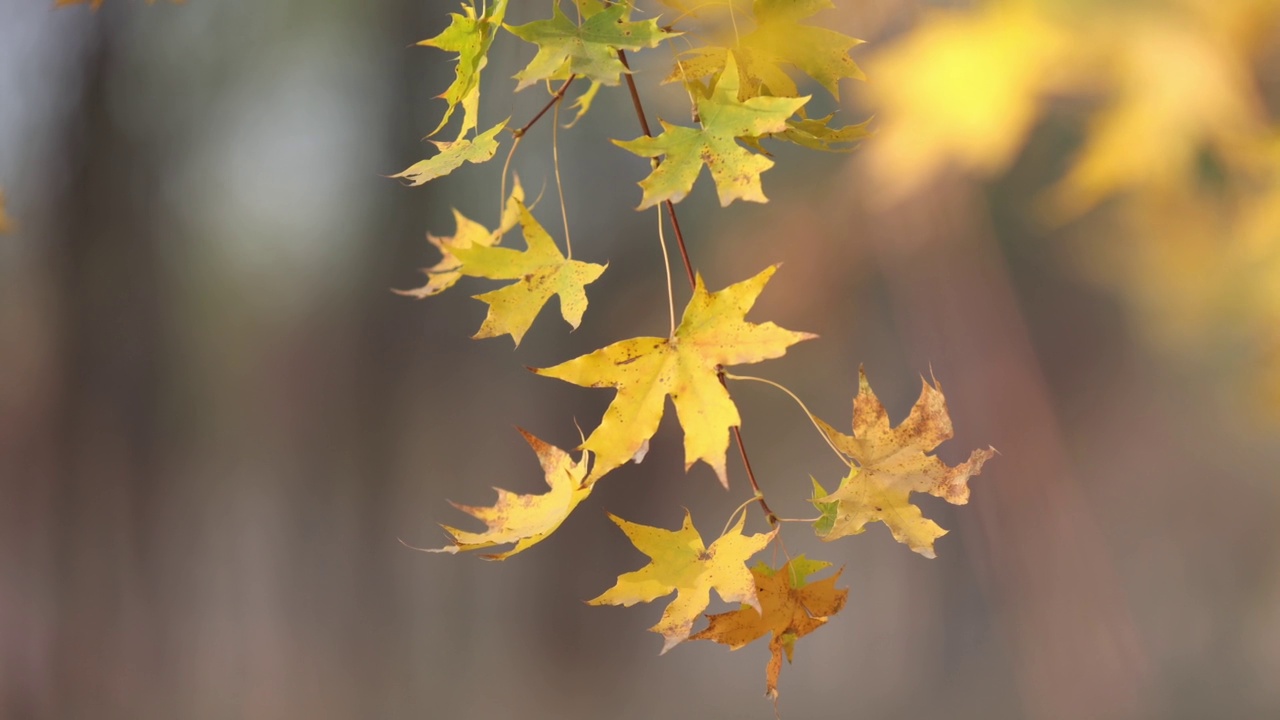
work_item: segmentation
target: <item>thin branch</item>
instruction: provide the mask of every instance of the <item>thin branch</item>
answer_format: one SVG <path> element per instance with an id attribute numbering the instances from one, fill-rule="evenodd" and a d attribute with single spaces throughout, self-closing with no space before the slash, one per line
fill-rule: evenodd
<path id="1" fill-rule="evenodd" d="M 639 95 L 624 51 L 620 49 L 617 52 L 620 61 L 627 71 L 623 76 L 628 87 L 636 113 L 645 136 L 653 137 L 650 127 L 647 121 Z M 664 202 L 673 227 L 681 256 L 691 288 L 696 287 L 695 276 L 681 229 L 676 214 L 674 203 L 669 200 Z M 661 163 L 660 159 L 654 159 L 654 167 Z"/>
<path id="2" fill-rule="evenodd" d="M 571 75 L 552 96 L 549 100 L 535 116 L 522 127 L 511 131 L 514 136 L 518 139 L 522 137 L 533 125 L 537 123 L 548 110 L 562 100 L 569 85 L 576 79 L 576 75 Z"/>
<path id="3" fill-rule="evenodd" d="M 754 475 L 744 444 L 739 426 L 733 426 L 732 430 L 752 488 L 756 498 L 759 502 L 771 528 L 777 526 L 779 518 L 771 509 L 767 503 Z"/>
<path id="4" fill-rule="evenodd" d="M 756 479 L 748 457 L 739 427 L 735 425 L 732 429 L 752 488 L 771 527 L 775 527 L 779 519 L 767 503 Z M 624 75 L 633 103 L 634 108 L 643 132 L 647 136 L 652 137 L 652 133 L 648 124 L 638 92 L 624 51 L 619 48 L 618 53 L 619 60 L 627 71 Z M 680 252 L 691 288 L 697 289 L 695 277 L 675 211 L 674 203 L 666 200 L 665 204 L 675 232 Z M 723 370 L 718 372 L 721 384 L 725 385 Z M 661 161 L 655 160 L 655 166 Z"/>

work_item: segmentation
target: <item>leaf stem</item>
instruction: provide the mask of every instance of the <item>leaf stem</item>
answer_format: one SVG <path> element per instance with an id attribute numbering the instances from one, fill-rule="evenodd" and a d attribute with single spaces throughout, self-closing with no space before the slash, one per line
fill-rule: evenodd
<path id="1" fill-rule="evenodd" d="M 725 535 L 737 516 L 741 512 L 751 504 L 757 500 L 757 498 L 753 496 L 739 505 L 730 515 L 721 533 L 721 537 Z"/>
<path id="2" fill-rule="evenodd" d="M 517 135 L 514 140 L 504 162 L 500 180 L 499 215 L 501 219 L 505 211 L 506 203 L 506 182 L 509 168 L 513 157 L 522 139 L 523 135 Z"/>
<path id="3" fill-rule="evenodd" d="M 626 57 L 625 51 L 619 49 L 617 53 L 620 61 L 627 71 L 623 76 L 628 87 L 635 111 L 643 132 L 645 136 L 653 137 Z M 669 200 L 664 203 L 673 226 L 678 246 L 691 289 L 696 286 L 695 275 L 688 254 L 682 231 L 679 224 L 673 202 Z M 660 159 L 654 159 L 654 166 L 660 163 Z"/>
<path id="4" fill-rule="evenodd" d="M 561 105 L 557 102 L 553 115 L 552 143 L 553 169 L 558 191 L 560 207 L 565 236 L 566 254 L 566 259 L 572 259 L 572 249 L 568 219 L 558 157 L 558 144 L 559 114 Z"/>
<path id="5" fill-rule="evenodd" d="M 673 283 L 668 250 L 666 245 L 663 227 L 663 220 L 661 210 L 658 210 L 658 233 L 664 261 L 664 269 L 666 276 L 666 282 L 669 310 L 669 340 L 674 341 L 676 330 L 673 290 Z"/>
<path id="6" fill-rule="evenodd" d="M 721 372 L 722 377 L 734 380 L 752 381 L 770 385 L 782 391 L 792 398 L 801 408 L 825 442 L 846 466 L 852 467 L 851 461 L 835 445 L 818 423 L 816 417 L 796 395 L 784 386 L 771 380 L 753 376 L 744 376 Z"/>

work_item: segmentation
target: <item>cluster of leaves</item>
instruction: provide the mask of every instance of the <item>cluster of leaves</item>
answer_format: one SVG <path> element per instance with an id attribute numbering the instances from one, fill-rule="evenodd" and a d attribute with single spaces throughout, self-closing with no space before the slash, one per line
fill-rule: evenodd
<path id="1" fill-rule="evenodd" d="M 729 374 L 723 368 L 776 358 L 814 335 L 745 319 L 777 267 L 719 290 L 709 290 L 689 262 L 675 220 L 675 205 L 685 198 L 706 166 L 723 206 L 736 201 L 767 202 L 761 175 L 775 164 L 761 144 L 768 139 L 829 151 L 850 149 L 867 134 L 865 122 L 836 127 L 833 116 L 810 118 L 795 78 L 807 77 L 838 98 L 840 80 L 863 78 L 849 51 L 861 41 L 808 22 L 829 0 L 662 0 L 675 17 L 670 24 L 628 1 L 574 0 L 571 13 L 552 0 L 549 18 L 515 26 L 505 24 L 508 0 L 464 4 L 443 32 L 419 44 L 456 54 L 456 78 L 440 97 L 448 103 L 434 136 L 462 115 L 455 139 L 435 142 L 438 152 L 394 176 L 414 186 L 495 157 L 506 129 L 517 144 L 538 116 L 520 129 L 509 129 L 510 117 L 480 131 L 479 96 L 488 52 L 501 30 L 537 47 L 533 59 L 515 75 L 517 91 L 543 83 L 551 95 L 546 109 L 561 102 L 574 80 L 590 83 L 575 102 L 580 119 L 602 88 L 626 85 L 638 97 L 625 55 L 680 38 L 682 45 L 664 82 L 683 84 L 692 103 L 693 126 L 662 122 L 660 134 L 644 136 L 614 143 L 652 162 L 637 209 L 664 206 L 670 215 L 693 292 L 677 325 L 673 308 L 668 337 L 633 337 L 533 373 L 586 387 L 613 388 L 616 394 L 598 424 L 572 454 L 521 430 L 541 464 L 548 492 L 524 495 L 500 489 L 492 506 L 454 506 L 487 525 L 482 532 L 445 526 L 452 543 L 431 551 L 452 553 L 506 547 L 483 557 L 502 561 L 547 538 L 613 469 L 644 457 L 670 397 L 685 438 L 685 470 L 702 461 L 728 489 L 727 448 L 742 420 L 726 380 L 754 380 Z M 780 538 L 781 526 L 748 468 L 753 494 L 771 527 L 768 533 L 744 534 L 746 504 L 733 513 L 724 533 L 707 546 L 687 512 L 680 530 L 649 527 L 609 515 L 651 563 L 623 576 L 590 604 L 631 605 L 675 594 L 652 630 L 664 637 L 663 653 L 687 639 L 708 639 L 736 648 L 770 635 L 766 693 L 776 698 L 782 655 L 791 658 L 795 641 L 820 627 L 844 606 L 848 592 L 834 587 L 840 572 L 812 583 L 808 577 L 830 564 L 795 556 L 778 568 L 746 563 Z M 885 522 L 896 539 L 928 558 L 944 530 L 923 516 L 908 496 L 922 491 L 961 505 L 969 499 L 967 483 L 993 451 L 982 449 L 954 468 L 930 453 L 953 433 L 941 390 L 928 382 L 906 421 L 894 429 L 863 374 L 854 406 L 853 435 L 845 435 L 810 416 L 849 471 L 830 494 L 814 480 L 815 532 L 826 541 L 861 533 L 869 523 Z M 562 250 L 529 209 L 517 178 L 493 231 L 456 211 L 453 236 L 427 238 L 442 254 L 421 287 L 401 293 L 422 299 L 443 292 L 466 276 L 508 282 L 476 297 L 488 305 L 488 314 L 474 338 L 509 335 L 517 347 L 546 302 L 558 295 L 563 319 L 576 329 L 587 306 L 586 286 L 600 278 L 608 265 L 585 262 Z M 741 608 L 710 617 L 708 626 L 695 633 L 694 626 L 709 606 L 711 592 Z M 518 225 L 526 248 L 516 249 L 501 244 Z M 692 37 L 709 38 L 710 44 L 692 45 Z"/>
<path id="2" fill-rule="evenodd" d="M 1065 171 L 1038 199 L 1042 217 L 1051 225 L 1077 221 L 1088 246 L 1078 257 L 1087 273 L 1128 297 L 1141 314 L 1142 328 L 1164 342 L 1192 348 L 1228 328 L 1234 344 L 1247 337 L 1272 385 L 1271 402 L 1280 410 L 1280 265 L 1280 126 L 1266 91 L 1276 87 L 1274 35 L 1280 27 L 1280 3 L 1275 0 L 1155 0 L 1139 3 L 1059 2 L 1055 0 L 987 0 L 970 9 L 938 10 L 866 62 L 877 81 L 867 95 L 878 117 L 878 140 L 866 155 L 880 187 L 902 193 L 921 186 L 949 165 L 986 179 L 1005 173 L 1039 121 L 1052 116 L 1055 126 L 1077 126 L 1083 139 Z"/>

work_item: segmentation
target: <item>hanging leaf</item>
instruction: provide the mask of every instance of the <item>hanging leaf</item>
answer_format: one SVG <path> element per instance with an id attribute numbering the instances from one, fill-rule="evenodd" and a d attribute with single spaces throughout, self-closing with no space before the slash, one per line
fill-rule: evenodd
<path id="1" fill-rule="evenodd" d="M 618 49 L 635 50 L 654 47 L 664 40 L 680 34 L 663 31 L 654 19 L 630 23 L 631 2 L 617 2 L 601 9 L 582 5 L 584 18 L 580 26 L 563 14 L 558 1 L 553 4 L 553 18 L 517 26 L 506 26 L 511 33 L 538 46 L 538 52 L 530 63 L 514 77 L 518 80 L 517 91 L 543 80 L 557 79 L 563 80 L 575 75 L 606 85 L 619 85 L 621 73 L 627 72 L 617 54 Z"/>
<path id="2" fill-rule="evenodd" d="M 773 265 L 753 278 L 710 293 L 698 275 L 694 293 L 672 338 L 643 337 L 624 340 L 550 368 L 534 369 L 535 373 L 587 387 L 612 387 L 618 390 L 599 425 L 581 445 L 597 457 L 589 481 L 593 483 L 608 472 L 632 459 L 655 433 L 664 411 L 665 398 L 670 395 L 685 435 L 685 470 L 701 459 L 712 467 L 721 483 L 727 487 L 726 458 L 730 428 L 742 423 L 737 408 L 718 378 L 718 367 L 761 361 L 782 356 L 791 345 L 817 336 L 807 333 L 789 331 L 771 323 L 758 324 L 745 321 L 745 316 L 777 268 Z"/>
<path id="3" fill-rule="evenodd" d="M 926 557 L 934 558 L 933 542 L 947 532 L 926 517 L 908 500 L 911 492 L 923 492 L 942 498 L 953 504 L 966 504 L 969 496 L 968 479 L 980 472 L 984 462 L 996 453 L 993 449 L 975 450 L 967 461 L 954 467 L 927 453 L 954 435 L 942 390 L 924 381 L 921 396 L 904 422 L 891 429 L 886 411 L 870 387 L 864 369 L 859 369 L 859 392 L 854 401 L 853 436 L 844 435 L 820 420 L 818 424 L 835 446 L 857 464 L 833 493 L 813 500 L 824 513 L 817 526 L 825 530 L 831 503 L 835 505 L 835 516 L 822 539 L 829 540 L 862 533 L 869 522 L 884 522 L 897 540 Z"/>
<path id="4" fill-rule="evenodd" d="M 524 198 L 524 192 L 517 176 L 514 182 L 513 190 L 507 201 L 498 228 L 491 232 L 482 225 L 467 218 L 454 208 L 456 228 L 455 233 L 452 237 L 427 236 L 428 241 L 440 250 L 442 258 L 436 265 L 421 270 L 429 279 L 426 284 L 413 290 L 394 290 L 399 294 L 420 299 L 437 294 L 454 285 L 462 277 L 461 262 L 453 253 L 453 249 L 464 249 L 473 245 L 486 246 L 497 245 L 504 234 L 518 223 Z"/>
<path id="5" fill-rule="evenodd" d="M 726 206 L 735 200 L 767 202 L 761 186 L 761 174 L 775 164 L 771 159 L 752 153 L 737 143 L 735 138 L 782 132 L 787 129 L 787 119 L 809 100 L 809 96 L 797 98 L 757 97 L 744 101 L 738 100 L 739 78 L 736 64 L 730 60 L 710 96 L 696 95 L 696 103 L 702 127 L 697 129 L 661 123 L 665 131 L 657 137 L 641 137 L 627 142 L 613 141 L 619 146 L 642 157 L 664 157 L 663 161 L 639 184 L 645 192 L 638 209 L 642 210 L 664 201 L 679 202 L 688 194 L 705 164 L 715 182 L 721 206 Z"/>
<path id="6" fill-rule="evenodd" d="M 738 65 L 741 76 L 740 98 L 746 99 L 763 95 L 793 97 L 798 95 L 798 88 L 784 67 L 790 66 L 800 70 L 817 81 L 839 100 L 839 80 L 846 78 L 865 80 L 865 76 L 850 55 L 850 50 L 864 41 L 829 29 L 798 22 L 822 10 L 835 8 L 831 0 L 754 0 L 751 15 L 756 25 L 750 32 L 742 33 L 732 24 L 727 45 L 697 48 L 681 55 L 665 82 L 687 81 L 718 73 L 726 68 L 730 54 Z"/>
<path id="7" fill-rule="evenodd" d="M 610 518 L 621 528 L 638 550 L 650 557 L 651 562 L 641 569 L 619 576 L 615 585 L 588 603 L 630 606 L 640 602 L 649 602 L 675 592 L 676 596 L 666 608 L 660 620 L 650 629 L 664 637 L 662 654 L 689 637 L 693 624 L 710 603 L 710 592 L 713 588 L 724 602 L 742 603 L 760 610 L 753 575 L 744 563 L 766 547 L 777 534 L 778 528 L 767 534 L 742 535 L 746 514 L 741 515 L 735 526 L 706 548 L 686 509 L 682 529 L 674 531 L 632 523 L 610 514 Z"/>
<path id="8" fill-rule="evenodd" d="M 705 639 L 728 645 L 731 650 L 736 650 L 766 635 L 771 636 L 769 645 L 771 656 L 766 669 L 766 694 L 776 700 L 778 680 L 784 653 L 788 662 L 792 661 L 795 642 L 822 626 L 843 608 L 847 600 L 848 590 L 834 588 L 842 570 L 830 577 L 813 583 L 808 583 L 808 576 L 832 565 L 827 562 L 809 560 L 800 554 L 776 570 L 763 564 L 752 568 L 759 608 L 747 605 L 735 611 L 708 616 L 710 623 L 704 630 L 692 635 L 690 639 Z"/>
<path id="9" fill-rule="evenodd" d="M 431 180 L 447 175 L 465 163 L 481 163 L 490 160 L 494 155 L 498 147 L 497 135 L 507 124 L 508 120 L 504 120 L 496 126 L 472 139 L 461 139 L 450 142 L 433 142 L 440 151 L 437 155 L 414 164 L 405 170 L 391 177 L 405 180 L 407 185 L 416 186 L 421 185 Z"/>
<path id="10" fill-rule="evenodd" d="M 473 2 L 462 5 L 463 14 L 450 14 L 451 24 L 437 36 L 422 41 L 417 44 L 458 53 L 454 81 L 440 97 L 447 101 L 448 107 L 439 124 L 429 135 L 434 135 L 447 124 L 457 106 L 463 105 L 464 119 L 458 135 L 459 140 L 477 126 L 481 72 L 487 63 L 487 53 L 504 18 L 509 0 L 492 0 L 485 3 L 484 11 L 478 14 Z"/>
<path id="11" fill-rule="evenodd" d="M 451 248 L 453 255 L 462 263 L 458 271 L 465 275 L 495 279 L 516 280 L 513 284 L 475 297 L 489 304 L 489 313 L 474 338 L 486 338 L 510 334 L 518 347 L 523 336 L 543 307 L 553 296 L 559 296 L 563 318 L 574 330 L 578 327 L 587 306 L 585 286 L 598 278 L 607 266 L 566 259 L 550 236 L 523 204 L 519 204 L 519 220 L 527 245 L 524 251 L 473 243 L 463 247 Z"/>
<path id="12" fill-rule="evenodd" d="M 578 504 L 590 494 L 591 486 L 583 483 L 587 466 L 587 455 L 576 462 L 564 451 L 539 439 L 522 429 L 517 428 L 538 456 L 550 490 L 542 495 L 518 494 L 497 488 L 498 500 L 492 507 L 475 507 L 451 503 L 460 510 L 484 522 L 489 527 L 483 532 L 472 532 L 441 525 L 453 537 L 453 544 L 442 548 L 424 550 L 430 552 L 455 553 L 489 548 L 498 545 L 515 544 L 505 552 L 481 556 L 491 560 L 504 560 L 542 541 L 561 525 Z"/>

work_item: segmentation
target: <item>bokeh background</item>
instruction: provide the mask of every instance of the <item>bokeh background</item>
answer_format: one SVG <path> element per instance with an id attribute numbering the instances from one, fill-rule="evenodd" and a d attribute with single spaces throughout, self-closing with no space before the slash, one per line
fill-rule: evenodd
<path id="1" fill-rule="evenodd" d="M 436 523 L 465 521 L 445 500 L 485 505 L 495 485 L 532 493 L 543 479 L 516 425 L 567 448 L 598 420 L 611 395 L 536 377 L 522 368 L 554 363 L 628 335 L 665 333 L 666 303 L 653 212 L 633 213 L 646 163 L 607 142 L 640 134 L 623 90 L 605 90 L 583 123 L 559 134 L 561 170 L 577 257 L 610 263 L 577 333 L 545 311 L 521 346 L 468 339 L 485 315 L 478 280 L 422 302 L 393 295 L 438 258 L 423 236 L 452 234 L 451 206 L 490 226 L 497 216 L 500 159 L 415 189 L 385 178 L 431 152 L 419 138 L 437 123 L 453 68 L 447 54 L 413 44 L 440 31 L 457 4 L 441 0 L 205 2 L 53 7 L 53 1 L 0 0 L 0 182 L 12 227 L 0 239 L 0 718 L 767 718 L 763 648 L 688 642 L 659 659 L 660 638 L 647 632 L 662 605 L 596 609 L 581 603 L 645 562 L 604 514 L 675 528 L 686 506 L 707 535 L 750 493 L 736 464 L 727 494 L 703 465 L 684 475 L 676 423 L 665 422 L 645 463 L 616 470 L 551 539 L 504 563 L 408 551 L 446 541 Z M 695 262 L 714 289 L 785 262 L 751 316 L 823 336 L 749 372 L 784 382 L 831 424 L 846 428 L 860 363 L 897 421 L 931 372 L 946 390 L 958 433 L 939 453 L 953 463 L 986 444 L 998 448 L 964 508 L 924 499 L 925 511 L 950 530 L 930 562 L 894 543 L 883 527 L 825 546 L 789 525 L 788 548 L 844 565 L 850 604 L 829 626 L 800 642 L 781 683 L 783 717 L 1108 718 L 1280 718 L 1280 384 L 1280 153 L 1273 128 L 1280 103 L 1280 36 L 1269 0 L 961 3 L 843 2 L 814 20 L 868 41 L 853 52 L 871 81 L 844 84 L 839 109 L 851 123 L 875 114 L 877 134 L 851 155 L 821 155 L 782 146 L 764 182 L 771 204 L 719 209 L 705 177 L 679 209 Z M 766 386 L 734 386 L 754 467 L 778 512 L 807 517 L 810 474 L 833 486 L 840 468 L 792 402 Z M 533 49 L 501 35 L 486 71 L 481 122 L 525 121 L 547 98 L 537 86 L 513 96 L 509 79 Z M 560 236 L 548 121 L 541 122 L 512 160 L 544 224 Z M 670 86 L 646 97 L 650 117 L 687 121 L 684 93 Z M 642 89 L 667 72 L 669 49 L 635 56 Z M 543 17 L 549 3 L 514 3 L 509 22 Z"/>

